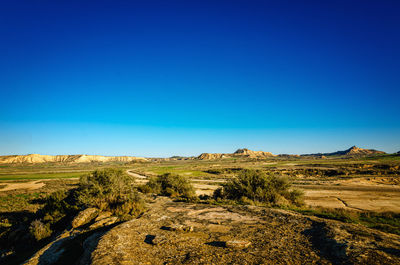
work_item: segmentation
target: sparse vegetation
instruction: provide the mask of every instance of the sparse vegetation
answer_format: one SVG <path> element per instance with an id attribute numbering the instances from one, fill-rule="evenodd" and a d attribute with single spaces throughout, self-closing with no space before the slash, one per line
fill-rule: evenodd
<path id="1" fill-rule="evenodd" d="M 302 204 L 302 192 L 292 188 L 287 178 L 267 174 L 263 171 L 251 170 L 244 170 L 235 178 L 233 178 L 223 185 L 223 189 L 217 189 L 214 193 L 214 199 L 222 198 L 239 201 L 245 203 L 251 203 L 273 205 L 289 204 L 300 205 Z"/>
<path id="2" fill-rule="evenodd" d="M 154 193 L 165 196 L 176 197 L 187 199 L 193 199 L 195 196 L 195 191 L 193 186 L 188 179 L 182 176 L 175 174 L 165 173 L 167 174 L 159 175 L 160 176 L 150 178 L 149 182 L 139 188 L 142 192 L 149 193 L 149 192 Z"/>
<path id="3" fill-rule="evenodd" d="M 400 235 L 400 214 L 391 212 L 383 212 L 361 211 L 350 210 L 341 208 L 335 208 L 313 207 L 314 208 L 306 207 L 288 207 L 287 209 L 293 210 L 299 212 L 303 214 L 317 216 L 323 218 L 336 220 L 348 223 L 357 223 L 362 224 L 368 227 L 380 230 L 385 232 L 392 233 Z"/>
<path id="4" fill-rule="evenodd" d="M 400 217 L 397 206 L 398 196 L 400 156 L 389 160 L 387 156 L 371 158 L 347 158 L 333 157 L 328 159 L 310 158 L 306 157 L 294 158 L 273 157 L 266 159 L 239 158 L 214 161 L 183 160 L 175 161 L 159 161 L 132 165 L 112 164 L 58 165 L 54 164 L 26 165 L 9 165 L 0 167 L 0 178 L 15 180 L 0 182 L 3 188 L 12 183 L 33 182 L 25 179 L 36 177 L 48 179 L 50 175 L 63 178 L 73 174 L 86 174 L 80 179 L 63 179 L 43 181 L 44 186 L 30 190 L 25 188 L 0 192 L 0 248 L 6 250 L 8 256 L 18 261 L 4 264 L 20 264 L 34 252 L 45 246 L 64 230 L 71 229 L 72 221 L 86 208 L 94 207 L 103 210 L 94 215 L 105 214 L 116 221 L 129 219 L 143 212 L 144 206 L 137 190 L 146 193 L 154 193 L 172 197 L 179 200 L 193 201 L 196 197 L 191 181 L 194 183 L 200 198 L 205 204 L 195 207 L 216 207 L 208 204 L 222 205 L 224 209 L 237 210 L 249 209 L 248 216 L 254 215 L 253 208 L 237 207 L 238 204 L 257 205 L 296 211 L 305 215 L 313 215 L 321 218 L 337 220 L 346 223 L 355 223 L 389 233 L 400 234 Z M 394 213 L 350 210 L 356 208 L 364 208 L 360 203 L 367 195 L 379 200 L 368 202 L 368 209 L 387 209 L 385 202 L 391 201 Z M 64 253 L 83 253 L 81 245 L 90 233 L 81 235 L 78 241 L 68 241 L 72 251 Z M 150 176 L 150 182 L 137 188 L 133 178 L 124 173 L 128 169 L 143 176 L 141 181 Z M 308 204 L 342 208 L 338 209 L 316 207 L 308 207 L 302 204 L 302 193 L 292 187 L 300 187 L 306 191 L 305 199 Z M 371 230 L 366 230 L 361 226 L 348 226 L 360 228 L 357 233 L 374 241 Z M 89 229 L 96 221 L 92 219 L 78 227 Z M 255 209 L 263 212 L 273 211 L 264 207 Z M 155 196 L 149 196 L 148 203 L 152 203 Z M 120 169 L 103 169 L 107 166 L 117 167 Z M 154 200 L 171 201 L 161 197 Z M 321 220 L 322 223 L 337 223 Z M 97 229 L 90 232 L 97 233 Z M 335 192 L 340 189 L 340 194 Z M 100 169 L 92 172 L 96 168 Z"/>
<path id="5" fill-rule="evenodd" d="M 110 169 L 97 170 L 81 178 L 78 188 L 68 190 L 62 189 L 45 196 L 41 193 L 41 197 L 36 193 L 26 195 L 22 194 L 13 196 L 10 198 L 25 198 L 20 203 L 29 204 L 33 199 L 40 202 L 44 205 L 38 210 L 34 216 L 35 220 L 30 222 L 29 229 L 30 234 L 38 241 L 50 236 L 53 231 L 61 231 L 67 227 L 74 216 L 82 209 L 89 207 L 96 207 L 102 210 L 106 210 L 111 212 L 122 220 L 125 220 L 138 215 L 145 210 L 144 203 L 137 192 L 133 185 L 135 181 L 129 176 L 124 174 L 122 170 Z"/>
<path id="6" fill-rule="evenodd" d="M 39 216 L 46 224 L 53 225 L 57 223 L 62 219 L 66 217 L 74 215 L 79 209 L 79 207 L 76 203 L 73 197 L 73 191 L 69 191 L 61 190 L 51 194 L 45 199 L 45 203 L 42 209 L 38 213 Z"/>
<path id="7" fill-rule="evenodd" d="M 30 233 L 37 241 L 41 241 L 39 240 L 49 237 L 52 233 L 51 229 L 49 224 L 45 224 L 39 220 L 34 220 L 31 224 L 29 228 Z"/>
<path id="8" fill-rule="evenodd" d="M 97 170 L 85 176 L 81 177 L 78 190 L 76 192 L 76 197 L 78 204 L 87 207 L 95 207 L 101 210 L 111 211 L 122 219 L 126 219 L 130 216 L 136 216 L 142 213 L 145 209 L 144 204 L 137 191 L 134 185 L 135 181 L 134 178 L 128 175 L 119 169 L 105 169 L 103 170 Z"/>

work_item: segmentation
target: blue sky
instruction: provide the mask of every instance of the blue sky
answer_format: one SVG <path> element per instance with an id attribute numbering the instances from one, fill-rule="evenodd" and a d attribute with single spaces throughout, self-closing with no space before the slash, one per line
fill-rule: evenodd
<path id="1" fill-rule="evenodd" d="M 354 145 L 392 152 L 400 151 L 400 19 L 400 1 L 145 1 L 11 1 L 2 4 L 0 11 L 0 154 L 91 154 L 151 156 L 196 155 L 202 152 L 231 152 L 241 147 L 280 153 L 303 153 L 336 151 Z"/>

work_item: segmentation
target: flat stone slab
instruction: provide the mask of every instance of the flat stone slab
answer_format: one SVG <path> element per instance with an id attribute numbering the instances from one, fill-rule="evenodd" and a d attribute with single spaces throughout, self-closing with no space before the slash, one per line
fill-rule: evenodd
<path id="1" fill-rule="evenodd" d="M 242 240 L 233 240 L 231 241 L 226 241 L 225 244 L 226 247 L 229 248 L 241 249 L 249 247 L 251 244 L 251 242 L 250 241 Z"/>
<path id="2" fill-rule="evenodd" d="M 180 225 L 176 224 L 175 225 L 167 226 L 163 226 L 162 229 L 165 230 L 173 231 L 184 232 L 190 232 L 194 231 L 194 230 L 193 226 Z"/>

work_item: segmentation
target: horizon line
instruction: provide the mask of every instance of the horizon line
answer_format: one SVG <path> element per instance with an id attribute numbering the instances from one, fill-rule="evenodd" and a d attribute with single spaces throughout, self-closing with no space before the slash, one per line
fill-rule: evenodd
<path id="1" fill-rule="evenodd" d="M 197 157 L 204 153 L 217 154 L 232 154 L 238 150 L 243 149 L 247 149 L 253 151 L 255 151 L 251 149 L 247 148 L 243 147 L 245 148 L 239 148 L 235 151 L 231 153 L 221 152 L 203 152 L 197 155 L 193 155 L 187 156 L 183 155 L 161 156 L 152 156 L 130 155 L 115 155 L 93 154 L 88 154 L 80 153 L 70 154 L 72 153 L 66 154 L 42 154 L 38 153 L 16 154 L 5 154 L 7 155 L 1 154 L 0 156 L 19 156 L 38 155 L 59 156 L 72 155 L 70 156 L 77 155 L 97 156 L 112 157 L 128 157 L 151 158 L 169 158 L 177 156 L 178 157 Z M 332 153 L 341 151 L 345 151 L 350 149 L 354 147 L 360 148 L 359 146 L 354 145 L 344 150 L 339 150 L 331 152 L 327 152 L 305 153 L 278 153 L 275 155 L 298 155 L 302 156 L 309 155 L 320 155 Z M 391 153 L 385 151 L 372 148 L 362 148 L 360 149 L 370 150 L 381 151 L 386 153 L 387 154 L 395 154 L 399 152 L 395 152 Z M 256 151 L 266 152 L 268 152 L 269 151 L 257 150 Z"/>

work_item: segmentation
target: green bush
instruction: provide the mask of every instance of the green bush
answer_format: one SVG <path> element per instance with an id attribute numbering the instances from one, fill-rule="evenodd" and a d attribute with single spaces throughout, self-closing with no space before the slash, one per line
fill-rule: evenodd
<path id="1" fill-rule="evenodd" d="M 74 201 L 71 191 L 65 191 L 61 190 L 53 193 L 48 196 L 45 201 L 45 205 L 43 207 L 40 212 L 43 218 L 43 221 L 53 224 L 57 222 L 66 216 L 71 215 L 78 211 L 79 208 Z"/>
<path id="2" fill-rule="evenodd" d="M 38 241 L 39 241 L 42 239 L 49 237 L 52 233 L 51 229 L 49 224 L 45 224 L 39 220 L 35 220 L 30 224 L 29 229 L 29 231 L 32 236 Z"/>
<path id="3" fill-rule="evenodd" d="M 195 190 L 193 186 L 189 181 L 189 180 L 182 176 L 169 173 L 165 173 L 167 174 L 160 175 L 156 177 L 152 177 L 146 185 L 141 186 L 139 190 L 143 192 L 150 193 L 148 192 L 154 193 L 165 196 L 185 198 L 186 199 L 191 199 L 195 197 Z"/>
<path id="4" fill-rule="evenodd" d="M 122 220 L 141 214 L 145 209 L 144 203 L 134 186 L 134 178 L 126 174 L 122 170 L 114 169 L 105 169 L 101 170 L 97 170 L 87 175 L 81 177 L 78 188 L 70 191 L 56 191 L 46 198 L 45 204 L 39 213 L 40 218 L 43 218 L 43 221 L 52 225 L 52 228 L 62 228 L 80 209 L 91 207 L 95 207 L 101 210 L 111 211 L 114 215 L 118 216 Z"/>
<path id="5" fill-rule="evenodd" d="M 253 170 L 244 170 L 235 178 L 233 178 L 223 185 L 222 189 L 217 189 L 214 193 L 214 198 L 228 199 L 233 200 L 247 204 L 251 201 L 257 204 L 280 205 L 289 204 L 302 205 L 302 192 L 291 188 L 291 185 L 287 178 L 269 175 L 261 171 Z"/>
<path id="6" fill-rule="evenodd" d="M 78 190 L 77 190 L 76 195 L 77 203 L 86 207 L 95 207 L 101 210 L 109 210 L 122 219 L 126 219 L 130 216 L 136 216 L 140 214 L 145 210 L 144 203 L 134 186 L 135 182 L 133 177 L 126 174 L 121 170 L 117 169 L 105 169 L 101 170 L 97 170 L 85 176 L 81 177 Z"/>

